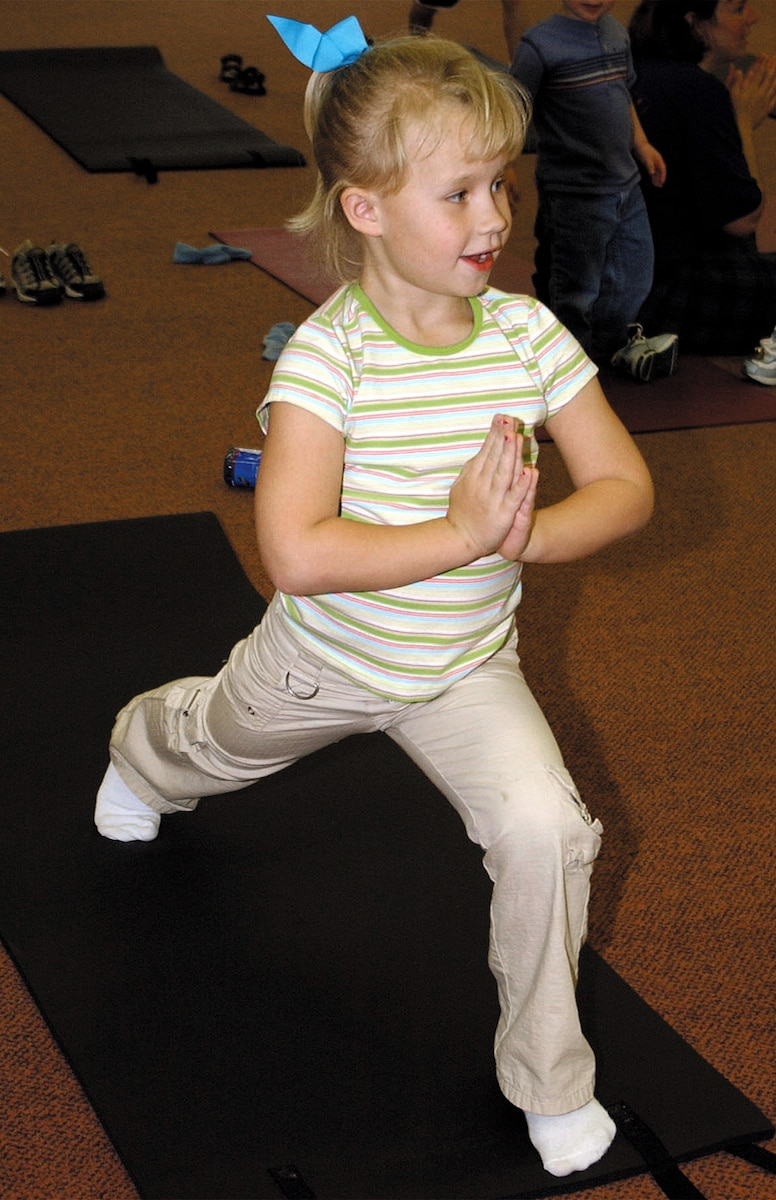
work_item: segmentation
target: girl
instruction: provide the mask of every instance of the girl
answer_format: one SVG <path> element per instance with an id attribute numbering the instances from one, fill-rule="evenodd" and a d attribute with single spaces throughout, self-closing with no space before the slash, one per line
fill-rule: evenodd
<path id="1" fill-rule="evenodd" d="M 578 954 L 585 934 L 590 872 L 600 844 L 601 824 L 587 812 L 518 665 L 515 622 L 522 563 L 562 562 L 591 552 L 643 527 L 652 509 L 651 478 L 633 442 L 604 400 L 592 365 L 576 343 L 539 302 L 488 289 L 488 276 L 511 230 L 504 171 L 522 145 L 528 114 L 521 93 L 505 73 L 491 72 L 457 44 L 409 36 L 369 48 L 353 17 L 324 35 L 298 23 L 270 18 L 314 72 L 306 95 L 306 120 L 318 169 L 316 195 L 294 226 L 317 235 L 344 285 L 300 327 L 282 354 L 258 414 L 267 436 L 255 500 L 259 552 L 277 591 L 260 626 L 236 648 L 218 677 L 177 680 L 132 701 L 118 716 L 94 819 L 102 834 L 120 840 L 154 838 L 162 813 L 191 810 L 199 797 L 236 790 L 349 733 L 383 730 L 412 757 L 458 811 L 493 883 L 489 963 L 497 981 L 501 1011 L 495 1045 L 498 1081 L 506 1097 L 525 1112 L 531 1138 L 549 1172 L 559 1176 L 587 1167 L 605 1153 L 614 1135 L 613 1123 L 593 1095 L 595 1063 L 579 1024 L 575 995 Z M 568 465 L 575 490 L 562 502 L 537 511 L 534 427 L 545 422 Z"/>

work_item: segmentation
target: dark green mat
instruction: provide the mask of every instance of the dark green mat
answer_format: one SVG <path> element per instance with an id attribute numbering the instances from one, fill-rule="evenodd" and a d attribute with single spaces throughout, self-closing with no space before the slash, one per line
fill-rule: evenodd
<path id="1" fill-rule="evenodd" d="M 159 170 L 228 167 L 268 167 L 304 165 L 302 153 L 276 142 L 168 70 L 158 49 L 153 46 L 131 46 L 2 51 L 0 55 L 0 90 L 89 172 L 136 172 L 154 181 Z"/>
<path id="2" fill-rule="evenodd" d="M 388 739 L 379 735 L 348 740 L 234 796 L 204 801 L 194 814 L 166 818 L 156 843 L 123 845 L 102 840 L 92 826 L 93 797 L 106 764 L 106 745 L 114 713 L 133 693 L 178 675 L 214 672 L 263 610 L 212 513 L 15 532 L 0 536 L 2 626 L 3 836 L 0 840 L 0 934 L 143 1197 L 165 1200 L 226 1200 L 313 1196 L 335 1200 L 410 1200 L 550 1196 L 645 1171 L 644 1158 L 622 1134 L 601 1163 L 569 1180 L 552 1180 L 527 1142 L 522 1115 L 502 1100 L 494 1080 L 492 1045 L 497 1005 L 486 961 L 489 886 L 479 856 L 449 806 Z M 580 1009 L 599 1062 L 599 1094 L 625 1128 L 634 1113 L 666 1148 L 644 1147 L 659 1177 L 676 1189 L 674 1161 L 767 1137 L 772 1131 L 764 1115 L 699 1056 L 590 949 L 581 964 Z"/>

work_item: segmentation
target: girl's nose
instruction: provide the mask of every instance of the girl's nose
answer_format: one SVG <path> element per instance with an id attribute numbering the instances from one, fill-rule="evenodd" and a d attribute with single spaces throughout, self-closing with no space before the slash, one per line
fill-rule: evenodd
<path id="1" fill-rule="evenodd" d="M 508 227 L 511 221 L 511 212 L 506 188 L 502 188 L 497 192 L 491 194 L 489 206 L 484 219 L 485 227 L 490 231 L 501 232 Z"/>

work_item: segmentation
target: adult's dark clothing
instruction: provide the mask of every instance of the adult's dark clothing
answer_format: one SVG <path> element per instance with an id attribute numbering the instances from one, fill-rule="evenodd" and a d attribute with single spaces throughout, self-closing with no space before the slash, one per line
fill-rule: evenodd
<path id="1" fill-rule="evenodd" d="M 632 95 L 647 138 L 663 155 L 668 170 L 664 188 L 644 188 L 655 249 L 654 285 L 639 317 L 645 326 L 679 334 L 681 351 L 708 354 L 747 354 L 776 327 L 776 255 L 758 253 L 754 234 L 745 238 L 725 234 L 723 226 L 756 210 L 763 196 L 747 164 L 730 94 L 724 84 L 695 64 L 682 61 L 643 59 L 637 61 L 637 81 Z"/>

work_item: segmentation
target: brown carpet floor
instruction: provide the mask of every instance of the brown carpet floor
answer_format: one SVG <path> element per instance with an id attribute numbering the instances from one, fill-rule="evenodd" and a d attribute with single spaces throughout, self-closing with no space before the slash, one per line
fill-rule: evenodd
<path id="1" fill-rule="evenodd" d="M 608 829 L 591 911 L 591 943 L 685 1039 L 767 1114 L 776 1120 L 774 1044 L 774 637 L 774 424 L 763 424 L 641 435 L 638 440 L 657 481 L 658 511 L 647 532 L 589 562 L 530 571 L 521 623 L 525 666 L 591 807 Z M 0 302 L 0 530 L 198 510 L 216 512 L 256 588 L 269 592 L 253 543 L 251 495 L 227 489 L 220 477 L 224 453 L 231 444 L 258 444 L 253 412 L 272 370 L 261 358 L 263 336 L 275 321 L 300 322 L 311 307 L 248 263 L 199 268 L 171 263 L 176 240 L 206 246 L 209 230 L 279 225 L 307 195 L 309 169 L 169 172 L 155 186 L 130 175 L 90 175 L 0 96 L 0 244 L 11 251 L 23 238 L 78 240 L 105 281 L 109 296 L 101 303 L 37 311 L 9 295 Z M 374 36 L 405 27 L 406 0 L 24 0 L 0 2 L 0 47 L 157 44 L 169 68 L 276 139 L 307 151 L 299 104 L 307 73 L 280 51 L 263 17 L 273 11 L 329 25 L 354 10 Z M 6 955 L 0 952 L 0 1195 L 11 1200 L 131 1200 L 135 1191 Z M 686 1171 L 710 1200 L 776 1200 L 776 1180 L 723 1154 L 690 1165 Z M 502 58 L 499 0 L 465 0 L 438 21 L 438 30 Z M 236 52 L 267 74 L 267 97 L 236 96 L 217 78 L 220 56 Z M 532 159 L 520 163 L 524 205 L 514 236 L 515 252 L 531 257 Z M 661 1194 L 648 1176 L 596 1190 L 599 1200 L 649 1200 Z M 563 469 L 550 445 L 543 452 L 542 488 L 548 501 L 565 488 Z M 766 177 L 774 184 L 776 122 L 757 131 Z M 753 43 L 776 48 L 776 14 L 766 5 Z M 526 22 L 552 11 L 550 2 L 525 0 Z M 632 4 L 622 2 L 614 12 L 626 20 Z"/>

